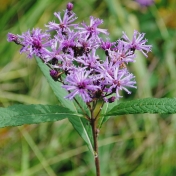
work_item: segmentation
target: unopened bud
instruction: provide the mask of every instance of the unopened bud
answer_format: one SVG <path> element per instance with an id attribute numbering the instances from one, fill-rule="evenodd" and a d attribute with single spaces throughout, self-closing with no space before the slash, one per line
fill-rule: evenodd
<path id="1" fill-rule="evenodd" d="M 8 33 L 7 37 L 7 41 L 10 42 L 15 42 L 17 44 L 21 44 L 21 43 L 17 35 L 10 33 Z"/>
<path id="2" fill-rule="evenodd" d="M 115 101 L 116 97 L 112 96 L 112 97 L 108 99 L 109 104 L 110 103 L 113 103 Z"/>
<path id="3" fill-rule="evenodd" d="M 57 80 L 58 76 L 57 77 L 58 73 L 56 70 L 50 70 L 50 76 L 55 80 Z"/>
<path id="4" fill-rule="evenodd" d="M 67 5 L 67 10 L 70 11 L 73 9 L 73 5 L 70 1 Z"/>

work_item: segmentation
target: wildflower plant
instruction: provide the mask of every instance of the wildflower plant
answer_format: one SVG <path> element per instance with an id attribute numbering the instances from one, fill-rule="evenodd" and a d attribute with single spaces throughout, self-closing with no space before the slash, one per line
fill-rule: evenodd
<path id="1" fill-rule="evenodd" d="M 61 120 L 67 118 L 83 139 L 94 156 L 96 171 L 96 175 L 100 176 L 100 167 L 98 151 L 98 135 L 102 126 L 110 117 L 125 114 L 154 113 L 176 113 L 176 100 L 173 98 L 170 99 L 166 98 L 160 99 L 152 98 L 140 99 L 118 103 L 119 99 L 123 98 L 122 91 L 130 95 L 132 89 L 137 89 L 135 77 L 128 69 L 128 63 L 135 62 L 136 55 L 134 51 L 138 50 L 146 57 L 151 50 L 152 46 L 147 44 L 144 33 L 140 33 L 135 30 L 131 40 L 123 31 L 121 38 L 113 42 L 108 38 L 109 34 L 106 29 L 101 29 L 100 26 L 103 22 L 103 20 L 90 16 L 90 23 L 83 22 L 79 24 L 76 23 L 77 16 L 73 11 L 73 4 L 68 2 L 66 10 L 54 14 L 58 20 L 47 23 L 45 32 L 38 28 L 30 30 L 19 35 L 8 33 L 7 40 L 21 46 L 20 53 L 25 53 L 28 58 L 36 58 L 37 63 L 48 81 L 59 101 L 59 105 L 15 105 L 5 108 L 0 108 L 0 127 L 39 123 L 44 122 Z M 115 103 L 113 109 L 108 107 Z M 102 55 L 98 55 L 101 51 Z"/>

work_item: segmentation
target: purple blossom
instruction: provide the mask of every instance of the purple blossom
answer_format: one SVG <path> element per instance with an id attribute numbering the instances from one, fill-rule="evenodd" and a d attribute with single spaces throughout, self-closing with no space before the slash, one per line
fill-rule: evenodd
<path id="1" fill-rule="evenodd" d="M 97 39 L 92 37 L 90 38 L 89 39 L 89 34 L 85 35 L 87 34 L 82 34 L 78 36 L 80 37 L 79 38 L 77 43 L 76 46 L 82 48 L 85 53 L 87 53 L 93 49 L 97 49 L 99 47 L 100 43 Z"/>
<path id="2" fill-rule="evenodd" d="M 93 85 L 93 79 L 91 78 L 89 78 L 91 72 L 84 69 L 79 69 L 77 70 L 76 70 L 66 77 L 65 82 L 66 85 L 61 86 L 66 89 L 68 91 L 73 91 L 70 94 L 65 97 L 66 98 L 70 99 L 70 100 L 74 98 L 77 94 L 82 97 L 82 99 L 86 102 L 90 102 L 92 99 L 91 95 L 93 94 L 91 93 L 97 91 L 100 87 L 96 85 Z"/>
<path id="3" fill-rule="evenodd" d="M 126 63 L 128 64 L 130 62 L 135 62 L 135 60 L 136 54 L 135 56 L 134 51 L 125 46 L 123 42 L 120 40 L 119 39 L 117 47 L 116 47 L 111 51 L 110 49 L 108 52 L 110 59 L 111 57 L 111 62 L 121 64 Z"/>
<path id="4" fill-rule="evenodd" d="M 134 62 L 135 55 L 130 53 L 132 52 L 131 51 L 127 51 L 127 54 L 126 52 L 122 50 L 117 50 L 119 51 L 110 51 L 108 52 L 109 54 L 110 59 L 111 57 L 111 62 L 114 64 L 118 63 L 119 64 L 127 63 L 130 62 Z"/>
<path id="5" fill-rule="evenodd" d="M 76 39 L 78 35 L 76 32 L 72 31 L 68 31 L 67 35 L 65 36 L 61 35 L 63 36 L 59 36 L 61 37 L 57 39 L 60 44 L 62 49 L 63 49 L 66 53 L 68 48 L 72 48 L 73 49 L 75 47 L 76 43 Z"/>
<path id="6" fill-rule="evenodd" d="M 64 57 L 62 59 L 62 64 L 60 68 L 64 70 L 65 71 L 69 71 L 67 72 L 73 71 L 77 69 L 75 65 L 73 64 L 74 58 L 72 55 L 68 54 L 64 54 Z"/>
<path id="7" fill-rule="evenodd" d="M 142 33 L 141 34 L 137 31 L 135 29 L 132 40 L 131 42 L 130 40 L 126 34 L 125 33 L 124 31 L 123 34 L 122 39 L 124 39 L 124 41 L 122 41 L 127 48 L 133 51 L 137 50 L 141 51 L 144 55 L 144 56 L 148 57 L 147 56 L 146 52 L 147 54 L 150 50 L 151 52 L 152 45 L 148 45 L 144 44 L 148 41 L 145 39 L 143 39 L 145 35 L 146 34 Z"/>
<path id="8" fill-rule="evenodd" d="M 135 88 L 136 88 L 135 83 L 136 85 L 136 81 L 134 81 L 134 79 L 135 77 L 126 70 L 128 69 L 120 69 L 120 67 L 118 66 L 114 67 L 112 67 L 113 69 L 113 75 L 110 75 L 107 71 L 106 74 L 106 79 L 109 85 L 108 92 L 112 93 L 114 92 L 116 93 L 116 97 L 118 100 L 121 96 L 119 94 L 119 90 L 125 90 L 128 94 L 132 93 L 127 89 L 128 87 Z"/>
<path id="9" fill-rule="evenodd" d="M 92 17 L 94 16 L 90 16 L 90 25 L 85 25 L 87 24 L 83 22 L 82 25 L 84 27 L 77 27 L 77 29 L 79 29 L 81 34 L 85 34 L 90 36 L 88 37 L 92 37 L 93 36 L 99 39 L 98 35 L 100 34 L 98 33 L 103 33 L 107 35 L 108 35 L 108 33 L 106 29 L 104 29 L 98 28 L 99 25 L 103 23 L 103 22 L 104 21 L 97 18 Z"/>
<path id="10" fill-rule="evenodd" d="M 76 24 L 72 24 L 72 22 L 74 22 L 77 18 L 76 16 L 75 18 L 75 13 L 70 14 L 68 10 L 67 9 L 64 11 L 64 15 L 62 20 L 61 14 L 60 12 L 56 13 L 56 11 L 54 14 L 59 20 L 60 23 L 58 24 L 54 22 L 49 22 L 49 24 L 45 26 L 49 28 L 48 32 L 49 31 L 50 31 L 54 30 L 64 32 L 68 30 L 69 28 L 69 27 L 73 26 L 74 27 L 78 25 Z"/>
<path id="11" fill-rule="evenodd" d="M 97 68 L 97 72 L 99 72 L 101 76 L 99 77 L 104 78 L 105 78 L 107 73 L 112 76 L 113 76 L 113 70 L 115 66 L 116 68 L 116 62 L 114 65 L 114 63 L 110 61 L 110 63 L 108 58 L 108 56 L 105 61 L 106 62 L 104 62 Z M 117 65 L 119 65 L 118 63 Z"/>
<path id="12" fill-rule="evenodd" d="M 150 5 L 154 4 L 154 0 L 134 0 L 141 6 L 152 6 Z"/>
<path id="13" fill-rule="evenodd" d="M 61 61 L 63 56 L 61 47 L 59 42 L 55 39 L 51 40 L 50 41 L 50 50 L 46 49 L 43 51 L 43 56 L 44 54 L 43 61 L 46 63 L 51 62 L 52 64 L 54 66 L 58 68 L 58 66 L 56 64 L 56 62 L 52 62 L 54 60 L 52 59 L 59 61 Z"/>
<path id="14" fill-rule="evenodd" d="M 115 42 L 111 43 L 110 41 L 103 41 L 102 39 L 101 44 L 101 48 L 104 50 L 109 50 L 114 44 L 115 46 Z"/>
<path id="15" fill-rule="evenodd" d="M 43 58 L 43 57 L 42 53 L 46 51 L 46 47 L 50 47 L 51 45 L 49 38 L 50 40 L 50 35 L 47 33 L 41 31 L 43 30 L 36 28 L 38 29 L 33 29 L 31 32 L 29 31 L 26 32 L 21 35 L 19 35 L 17 36 L 21 39 L 21 43 L 23 46 L 20 51 L 20 53 L 24 53 L 23 52 L 27 53 L 29 58 L 33 58 L 31 57 L 36 56 Z"/>
<path id="16" fill-rule="evenodd" d="M 100 63 L 99 62 L 99 56 L 96 56 L 95 54 L 96 50 L 94 49 L 93 48 L 92 52 L 87 55 L 80 56 L 80 57 L 74 59 L 77 61 L 77 62 L 82 64 L 88 69 L 93 69 L 97 68 Z"/>

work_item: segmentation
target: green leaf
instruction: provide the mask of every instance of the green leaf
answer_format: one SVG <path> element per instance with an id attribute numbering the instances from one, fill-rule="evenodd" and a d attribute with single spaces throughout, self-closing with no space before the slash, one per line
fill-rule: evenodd
<path id="1" fill-rule="evenodd" d="M 49 68 L 38 58 L 36 58 L 36 60 L 40 68 L 47 80 L 55 94 L 62 106 L 66 107 L 72 111 L 82 114 L 82 112 L 78 105 L 76 105 L 71 101 L 64 98 L 68 93 L 66 90 L 61 87 L 62 85 L 61 83 L 54 81 L 51 77 L 49 73 Z M 85 119 L 79 118 L 68 118 L 72 125 L 83 139 L 86 143 L 91 151 L 92 151 L 92 143 L 91 136 L 92 134 L 90 128 L 87 128 L 86 123 L 89 122 Z M 89 112 L 87 107 L 85 103 L 79 98 L 77 98 L 78 101 L 83 108 L 86 113 L 88 114 Z"/>
<path id="2" fill-rule="evenodd" d="M 17 126 L 27 124 L 33 124 L 45 122 L 52 122 L 60 120 L 67 118 L 71 118 L 75 119 L 79 117 L 80 115 L 73 112 L 66 108 L 56 105 L 15 105 L 5 108 L 0 108 L 0 127 L 13 126 Z"/>
<path id="3" fill-rule="evenodd" d="M 52 89 L 62 106 L 66 107 L 72 111 L 77 112 L 77 110 L 73 102 L 69 100 L 64 98 L 68 93 L 66 90 L 61 87 L 62 85 L 61 83 L 54 81 L 51 77 L 49 73 L 50 71 L 49 67 L 40 60 L 42 59 L 36 58 L 37 63 L 47 80 Z"/>
<path id="4" fill-rule="evenodd" d="M 111 109 L 106 115 L 107 116 L 111 116 L 129 114 L 141 114 L 145 113 L 158 114 L 172 114 L 176 113 L 176 98 L 144 98 L 146 99 L 141 99 L 129 101 L 124 102 L 119 104 Z"/>
<path id="5" fill-rule="evenodd" d="M 82 118 L 68 118 L 71 123 L 74 127 L 75 129 L 84 140 L 86 143 L 89 149 L 92 153 L 93 154 L 94 154 L 93 145 L 93 139 L 92 130 L 90 124 L 86 119 Z"/>

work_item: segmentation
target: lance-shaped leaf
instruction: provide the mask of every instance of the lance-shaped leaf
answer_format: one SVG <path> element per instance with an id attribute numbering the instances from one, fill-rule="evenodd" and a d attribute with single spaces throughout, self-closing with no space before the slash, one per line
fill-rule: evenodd
<path id="1" fill-rule="evenodd" d="M 45 122 L 52 122 L 60 120 L 67 118 L 78 118 L 80 115 L 81 114 L 77 114 L 64 107 L 63 107 L 56 105 L 15 105 L 5 108 L 0 108 L 0 127 L 15 126 L 17 126 L 27 124 L 35 124 Z"/>
<path id="2" fill-rule="evenodd" d="M 80 112 L 83 113 L 79 107 L 79 106 L 74 104 L 73 101 L 68 100 L 64 98 L 67 94 L 68 94 L 66 90 L 62 88 L 61 87 L 62 84 L 53 80 L 49 74 L 49 68 L 40 60 L 42 59 L 36 58 L 38 64 L 40 68 L 47 80 L 55 94 L 62 106 L 69 108 L 70 110 L 75 112 L 78 113 Z M 87 124 L 82 122 L 89 122 L 86 120 L 78 117 L 73 119 L 69 118 L 68 118 L 72 125 L 83 139 L 86 143 L 91 151 L 92 151 L 92 141 L 91 136 L 92 134 L 90 129 L 84 126 Z M 77 100 L 87 114 L 88 114 L 87 108 L 84 102 L 82 101 L 78 98 Z"/>
<path id="3" fill-rule="evenodd" d="M 49 73 L 50 73 L 50 70 L 48 66 L 41 61 L 41 59 L 37 58 L 36 59 L 37 63 L 41 70 L 48 82 L 52 89 L 62 106 L 66 107 L 72 111 L 77 112 L 77 110 L 73 102 L 69 100 L 64 98 L 68 93 L 66 90 L 61 87 L 62 85 L 61 83 L 54 81 L 51 77 Z"/>
<path id="4" fill-rule="evenodd" d="M 129 101 L 124 102 L 120 103 L 116 106 L 112 108 L 109 112 L 107 112 L 106 116 L 111 116 L 129 114 L 141 114 L 145 113 L 158 114 L 172 114 L 176 113 L 176 98 L 147 98 L 143 99 L 140 99 Z"/>
<path id="5" fill-rule="evenodd" d="M 84 140 L 86 143 L 89 149 L 92 153 L 93 154 L 94 154 L 93 143 L 93 137 L 91 128 L 90 124 L 86 119 L 82 118 L 68 118 L 71 123 L 75 129 Z"/>

